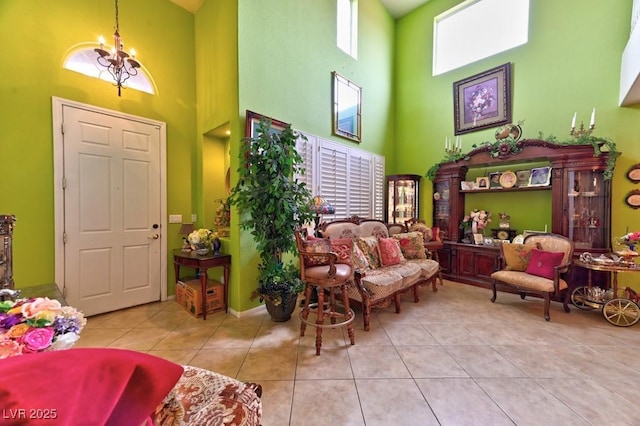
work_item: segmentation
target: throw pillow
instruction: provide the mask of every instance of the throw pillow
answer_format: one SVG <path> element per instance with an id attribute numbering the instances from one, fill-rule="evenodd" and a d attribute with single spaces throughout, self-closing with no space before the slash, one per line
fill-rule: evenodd
<path id="1" fill-rule="evenodd" d="M 529 244 L 503 243 L 502 246 L 503 254 L 506 265 L 505 269 L 515 271 L 526 271 L 530 261 L 531 253 L 533 249 L 539 248 L 538 244 Z"/>
<path id="2" fill-rule="evenodd" d="M 331 251 L 337 254 L 338 258 L 337 263 L 351 265 L 352 263 L 353 240 L 349 238 L 337 238 L 333 239 L 330 239 Z"/>
<path id="3" fill-rule="evenodd" d="M 366 256 L 357 244 L 353 244 L 353 255 L 352 259 L 353 263 L 353 268 L 362 272 L 369 270 L 370 266 Z"/>
<path id="4" fill-rule="evenodd" d="M 303 241 L 303 248 L 305 252 L 312 253 L 329 253 L 331 250 L 331 245 L 329 239 L 319 238 L 314 238 L 312 239 L 307 239 Z M 328 258 L 325 256 L 304 256 L 304 263 L 306 267 L 325 265 L 328 264 Z"/>
<path id="5" fill-rule="evenodd" d="M 400 248 L 399 243 L 397 239 L 392 237 L 386 238 L 379 238 L 378 241 L 382 266 L 389 266 L 399 264 L 405 261 L 405 259 Z"/>
<path id="6" fill-rule="evenodd" d="M 381 264 L 377 237 L 373 236 L 367 237 L 360 237 L 357 242 L 360 248 L 367 259 L 367 260 L 371 269 L 379 268 Z"/>
<path id="7" fill-rule="evenodd" d="M 546 278 L 553 280 L 554 278 L 554 267 L 559 266 L 562 262 L 564 256 L 564 252 L 549 252 L 537 249 L 533 249 L 531 253 L 531 257 L 525 273 Z"/>
<path id="8" fill-rule="evenodd" d="M 416 223 L 411 226 L 410 231 L 415 232 L 421 232 L 425 243 L 431 241 L 433 238 L 433 233 L 431 228 L 430 228 L 426 225 L 422 223 Z"/>
<path id="9" fill-rule="evenodd" d="M 0 360 L 0 376 L 4 382 L 0 394 L 0 405 L 8 414 L 10 409 L 50 416 L 48 421 L 45 417 L 32 418 L 33 424 L 46 424 L 71 423 L 93 425 L 143 425 L 147 421 L 180 378 L 183 372 L 182 366 L 158 357 L 135 351 L 119 349 L 91 348 L 77 348 L 67 350 L 36 353 Z M 15 419 L 18 424 L 31 423 L 23 417 Z"/>
<path id="10" fill-rule="evenodd" d="M 427 258 L 422 235 L 418 231 L 396 234 L 392 237 L 398 240 L 402 253 L 406 259 L 425 259 Z"/>

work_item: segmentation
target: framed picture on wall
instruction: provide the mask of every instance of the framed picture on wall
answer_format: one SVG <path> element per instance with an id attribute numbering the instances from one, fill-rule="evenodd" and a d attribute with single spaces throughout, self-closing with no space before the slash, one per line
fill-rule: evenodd
<path id="1" fill-rule="evenodd" d="M 289 125 L 279 120 L 274 119 L 254 112 L 249 110 L 246 111 L 245 132 L 245 136 L 244 143 L 248 144 L 251 143 L 251 138 L 254 138 L 258 136 L 260 122 L 263 120 L 271 121 L 271 132 L 280 132 L 284 130 Z M 246 165 L 248 168 L 248 159 Z"/>
<path id="2" fill-rule="evenodd" d="M 457 135 L 507 124 L 511 122 L 511 100 L 510 63 L 507 63 L 453 83 L 454 109 L 454 133 Z"/>
<path id="3" fill-rule="evenodd" d="M 493 172 L 489 174 L 489 188 L 494 189 L 502 189 L 502 184 L 501 186 L 500 181 L 502 174 L 502 172 Z"/>
<path id="4" fill-rule="evenodd" d="M 534 187 L 537 186 L 547 186 L 550 184 L 551 176 L 551 167 L 540 167 L 531 169 L 529 184 L 528 186 Z"/>

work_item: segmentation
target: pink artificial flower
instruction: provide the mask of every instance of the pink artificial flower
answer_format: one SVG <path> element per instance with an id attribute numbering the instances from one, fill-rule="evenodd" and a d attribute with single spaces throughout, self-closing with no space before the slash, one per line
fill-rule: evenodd
<path id="1" fill-rule="evenodd" d="M 25 352 L 35 352 L 44 350 L 48 348 L 52 343 L 54 335 L 54 331 L 53 328 L 47 327 L 41 328 L 32 328 L 28 330 L 22 338 L 22 342 L 25 347 Z"/>
<path id="2" fill-rule="evenodd" d="M 30 302 L 24 303 L 22 306 L 22 315 L 27 318 L 33 318 L 37 314 L 42 311 L 51 311 L 55 313 L 61 312 L 62 307 L 59 301 L 55 300 L 51 300 L 46 297 L 42 298 L 37 298 Z"/>
<path id="3" fill-rule="evenodd" d="M 0 336 L 0 359 L 8 358 L 9 357 L 18 355 L 22 355 L 22 346 L 17 342 L 13 340 L 9 339 L 2 339 Z"/>

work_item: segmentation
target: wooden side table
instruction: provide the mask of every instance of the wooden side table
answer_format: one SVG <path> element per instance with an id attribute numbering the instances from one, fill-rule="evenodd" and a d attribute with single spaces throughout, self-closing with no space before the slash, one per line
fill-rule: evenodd
<path id="1" fill-rule="evenodd" d="M 174 249 L 173 253 L 174 257 L 174 266 L 176 283 L 180 278 L 179 272 L 181 266 L 191 267 L 196 269 L 201 283 L 203 310 L 203 319 L 206 320 L 207 313 L 206 300 L 207 269 L 214 267 L 218 267 L 222 266 L 224 269 L 224 284 L 223 307 L 224 311 L 228 312 L 228 292 L 229 274 L 231 262 L 231 255 L 227 254 L 215 254 L 199 255 L 194 251 L 184 252 L 180 249 Z"/>

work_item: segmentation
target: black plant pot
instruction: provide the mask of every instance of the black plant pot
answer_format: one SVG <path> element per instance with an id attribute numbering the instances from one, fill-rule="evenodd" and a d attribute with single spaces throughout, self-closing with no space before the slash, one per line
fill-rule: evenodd
<path id="1" fill-rule="evenodd" d="M 298 293 L 292 293 L 288 295 L 283 295 L 282 302 L 280 305 L 274 305 L 271 299 L 265 299 L 266 308 L 271 317 L 272 321 L 277 322 L 285 322 L 291 319 L 292 314 L 295 309 L 297 301 Z"/>

